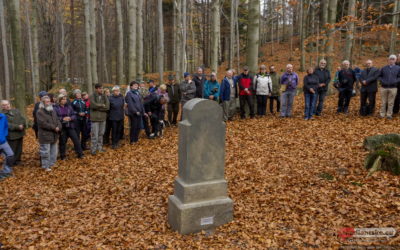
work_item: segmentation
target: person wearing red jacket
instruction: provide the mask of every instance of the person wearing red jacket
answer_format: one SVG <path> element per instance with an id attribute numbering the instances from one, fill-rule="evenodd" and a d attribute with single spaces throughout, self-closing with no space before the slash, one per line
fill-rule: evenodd
<path id="1" fill-rule="evenodd" d="M 249 69 L 246 65 L 243 68 L 243 73 L 238 76 L 239 95 L 240 107 L 240 113 L 241 119 L 244 119 L 246 115 L 245 114 L 245 110 L 246 102 L 248 106 L 250 111 L 250 118 L 254 118 L 255 115 L 254 110 L 254 106 L 252 97 L 253 93 L 253 80 L 251 76 L 249 74 Z"/>

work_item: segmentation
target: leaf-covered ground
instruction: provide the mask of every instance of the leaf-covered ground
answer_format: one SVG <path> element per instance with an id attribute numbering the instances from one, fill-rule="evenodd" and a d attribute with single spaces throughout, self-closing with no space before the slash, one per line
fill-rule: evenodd
<path id="1" fill-rule="evenodd" d="M 289 249 L 298 248 L 336 248 L 344 244 L 354 244 L 339 239 L 336 232 L 342 227 L 393 227 L 400 230 L 400 177 L 381 172 L 375 173 L 372 177 L 366 178 L 367 173 L 362 167 L 364 158 L 367 153 L 362 147 L 363 137 L 371 135 L 386 133 L 400 133 L 400 117 L 390 120 L 373 117 L 364 118 L 357 116 L 358 99 L 352 99 L 351 114 L 347 116 L 335 114 L 336 96 L 329 96 L 325 115 L 313 121 L 302 120 L 303 96 L 296 96 L 296 117 L 283 120 L 270 115 L 262 119 L 238 120 L 227 124 L 226 162 L 226 178 L 229 184 L 229 195 L 234 201 L 234 220 L 230 223 L 220 227 L 211 236 L 205 233 L 183 236 L 171 231 L 167 223 L 167 196 L 173 193 L 173 181 L 177 174 L 178 128 L 168 128 L 164 137 L 156 140 L 142 139 L 135 147 L 128 144 L 117 150 L 110 150 L 96 157 L 88 156 L 79 162 L 71 151 L 68 160 L 60 162 L 52 173 L 43 172 L 38 165 L 38 147 L 31 130 L 26 138 L 24 160 L 26 164 L 15 169 L 15 176 L 0 183 L 0 241 L 5 247 L 46 249 L 53 248 L 202 248 L 227 249 L 280 247 Z M 359 243 L 400 246 L 400 236 L 381 242 Z"/>

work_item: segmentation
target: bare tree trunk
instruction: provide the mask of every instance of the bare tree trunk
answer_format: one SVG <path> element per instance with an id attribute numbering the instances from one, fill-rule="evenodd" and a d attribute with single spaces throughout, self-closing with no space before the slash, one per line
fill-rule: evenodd
<path id="1" fill-rule="evenodd" d="M 76 58 L 75 52 L 76 48 L 75 35 L 75 4 L 74 0 L 70 0 L 70 12 L 71 24 L 70 28 L 71 44 L 69 51 L 69 65 L 70 63 L 69 70 L 70 74 L 73 79 L 75 78 L 77 73 L 75 69 L 76 69 L 76 61 L 75 56 Z"/>
<path id="2" fill-rule="evenodd" d="M 92 68 L 91 66 L 93 84 L 94 83 L 99 83 L 98 79 L 97 66 L 97 57 L 96 28 L 96 1 L 89 1 L 90 11 L 90 27 L 91 55 L 91 60 Z"/>
<path id="3" fill-rule="evenodd" d="M 176 67 L 175 71 L 177 72 L 177 78 L 179 81 L 182 77 L 183 73 L 183 67 L 182 69 L 183 61 L 182 63 L 183 56 L 181 55 L 185 52 L 182 49 L 184 45 L 183 44 L 183 36 L 182 15 L 182 0 L 174 0 L 174 7 L 176 12 L 175 22 L 177 22 L 173 25 L 176 27 L 176 56 L 176 61 L 175 65 Z"/>
<path id="4" fill-rule="evenodd" d="M 393 9 L 393 15 L 392 22 L 393 26 L 391 34 L 390 45 L 390 54 L 394 54 L 396 49 L 397 34 L 399 18 L 399 14 L 398 14 L 400 7 L 400 0 L 395 0 L 395 3 Z"/>
<path id="5" fill-rule="evenodd" d="M 8 15 L 10 20 L 11 34 L 11 41 L 13 49 L 14 65 L 14 88 L 15 106 L 19 109 L 21 113 L 25 116 L 26 112 L 25 110 L 26 106 L 26 102 L 25 79 L 25 67 L 23 51 L 22 40 L 22 32 L 20 18 L 20 0 L 7 0 L 8 6 Z"/>
<path id="6" fill-rule="evenodd" d="M 300 3 L 300 44 L 301 48 L 300 49 L 301 53 L 300 60 L 300 71 L 303 72 L 305 71 L 305 66 L 306 62 L 305 55 L 306 51 L 305 50 L 305 44 L 306 30 L 305 25 L 307 16 L 305 11 L 304 9 L 306 8 L 308 0 L 301 0 Z"/>
<path id="7" fill-rule="evenodd" d="M 286 27 L 287 23 L 286 10 L 287 6 L 286 5 L 286 0 L 282 0 L 281 5 L 282 3 L 282 41 L 286 41 L 287 39 L 287 31 Z"/>
<path id="8" fill-rule="evenodd" d="M 0 0 L 0 25 L 1 35 L 2 47 L 4 67 L 4 72 L 5 88 L 4 90 L 5 94 L 5 98 L 9 100 L 10 98 L 10 74 L 9 65 L 8 52 L 7 45 L 6 40 L 7 42 L 6 29 L 5 23 L 4 8 L 4 0 Z M 3 98 L 3 95 L 2 90 L 0 85 L 0 97 Z"/>
<path id="9" fill-rule="evenodd" d="M 236 32 L 236 48 L 237 52 L 236 56 L 237 60 L 237 69 L 239 72 L 240 64 L 240 36 L 239 23 L 238 12 L 239 4 L 239 0 L 234 0 L 235 2 L 235 14 Z"/>
<path id="10" fill-rule="evenodd" d="M 102 66 L 102 70 L 103 82 L 109 82 L 109 76 L 107 67 L 106 52 L 106 42 L 105 33 L 104 14 L 104 0 L 100 0 L 99 9 L 99 15 L 101 31 L 101 54 Z"/>
<path id="11" fill-rule="evenodd" d="M 289 29 L 290 45 L 290 49 L 289 47 L 290 52 L 289 61 L 292 61 L 293 59 L 293 40 L 294 24 L 294 18 L 293 14 L 289 16 L 291 16 L 291 23 L 289 25 Z M 293 7 L 290 7 L 291 12 L 293 13 Z"/>
<path id="12" fill-rule="evenodd" d="M 218 54 L 219 48 L 218 43 L 219 45 L 220 22 L 220 8 L 219 10 L 220 1 L 218 0 L 214 0 L 212 3 L 212 32 L 211 59 L 211 69 L 212 71 L 217 73 L 218 67 Z"/>
<path id="13" fill-rule="evenodd" d="M 273 10 L 273 4 L 272 0 L 269 0 L 270 8 L 269 13 L 271 18 L 270 29 L 270 35 L 271 45 L 270 56 L 274 55 L 273 54 L 274 46 L 273 47 L 274 43 L 274 25 L 273 21 L 274 19 L 272 18 Z"/>
<path id="14" fill-rule="evenodd" d="M 347 25 L 346 42 L 345 49 L 345 53 L 343 59 L 346 59 L 351 61 L 352 57 L 353 50 L 354 30 L 354 20 L 350 20 Z M 349 18 L 354 19 L 355 17 L 355 11 L 356 5 L 355 7 L 356 1 L 354 0 L 349 0 L 348 12 L 348 16 Z"/>
<path id="15" fill-rule="evenodd" d="M 250 69 L 250 71 L 254 73 L 257 72 L 258 64 L 259 42 L 259 30 L 260 8 L 260 0 L 249 0 L 248 6 L 249 10 L 247 32 L 247 55 L 246 62 Z"/>
<path id="16" fill-rule="evenodd" d="M 128 81 L 132 81 L 136 79 L 137 73 L 136 68 L 137 70 L 136 63 L 137 58 L 136 51 L 136 19 L 136 0 L 128 0 L 128 24 L 129 30 L 128 34 L 129 44 L 128 52 L 129 56 L 128 65 Z"/>
<path id="17" fill-rule="evenodd" d="M 182 74 L 187 71 L 187 51 L 186 47 L 187 43 L 187 24 L 186 19 L 187 8 L 186 6 L 187 0 L 183 0 L 181 3 L 182 10 L 181 13 L 182 32 L 182 48 L 181 46 L 182 51 L 182 55 L 181 64 Z"/>
<path id="18" fill-rule="evenodd" d="M 32 0 L 32 14 L 31 18 L 32 40 L 32 67 L 33 65 L 32 72 L 32 80 L 33 90 L 36 96 L 39 91 L 40 87 L 39 62 L 39 55 L 38 34 L 38 11 L 37 0 Z"/>
<path id="19" fill-rule="evenodd" d="M 360 50 L 358 54 L 359 55 L 358 57 L 360 60 L 363 53 L 363 48 L 362 44 L 363 40 L 364 30 L 365 13 L 366 11 L 367 5 L 365 0 L 362 0 L 362 6 L 360 11 L 362 12 L 361 15 L 361 22 L 359 44 L 359 50 Z"/>
<path id="20" fill-rule="evenodd" d="M 90 27 L 91 29 L 90 20 L 90 5 L 89 0 L 84 0 L 84 5 L 85 25 L 85 47 L 86 71 L 87 91 L 90 93 L 94 92 L 93 91 L 93 81 L 92 77 L 91 48 L 91 34 Z"/>
<path id="21" fill-rule="evenodd" d="M 235 0 L 233 0 L 231 1 L 230 16 L 230 31 L 229 56 L 229 66 L 228 64 L 229 69 L 232 69 L 233 65 L 234 55 L 234 48 L 235 30 Z"/>
<path id="22" fill-rule="evenodd" d="M 116 77 L 116 81 L 118 85 L 125 83 L 124 74 L 124 70 L 123 43 L 124 38 L 123 35 L 124 34 L 123 29 L 123 20 L 122 15 L 121 0 L 116 0 L 116 14 L 117 34 L 117 42 L 118 40 L 117 49 L 117 57 L 116 70 L 117 74 Z"/>
<path id="23" fill-rule="evenodd" d="M 62 56 L 61 65 L 62 72 L 63 74 L 61 79 L 63 80 L 67 80 L 65 79 L 68 78 L 69 73 L 68 72 L 68 53 L 66 52 L 65 39 L 65 35 L 64 20 L 63 15 L 64 17 L 64 9 L 62 6 L 61 11 L 61 12 L 59 16 L 60 30 L 61 35 L 60 44 L 60 51 Z"/>
<path id="24" fill-rule="evenodd" d="M 140 80 L 144 79 L 143 78 L 143 0 L 137 0 L 137 21 L 136 19 L 137 25 L 137 64 L 136 62 L 137 70 L 137 78 Z"/>
<path id="25" fill-rule="evenodd" d="M 333 60 L 334 38 L 335 27 L 332 25 L 336 23 L 337 5 L 337 1 L 339 0 L 329 0 L 329 14 L 328 21 L 331 25 L 327 33 L 328 40 L 328 44 L 326 48 L 327 64 L 328 68 L 332 73 Z"/>
<path id="26" fill-rule="evenodd" d="M 160 78 L 160 83 L 163 83 L 164 62 L 164 34 L 163 17 L 162 4 L 162 0 L 158 0 L 157 3 L 158 23 L 158 54 L 157 52 L 158 60 L 157 58 L 158 64 L 158 70 Z"/>
<path id="27" fill-rule="evenodd" d="M 29 58 L 31 77 L 31 85 L 28 85 L 28 88 L 32 91 L 30 96 L 30 102 L 34 101 L 33 99 L 36 95 L 37 92 L 35 90 L 33 84 L 34 73 L 33 68 L 33 58 L 32 45 L 31 18 L 30 18 L 28 2 L 25 2 L 26 22 L 27 30 L 28 44 L 29 54 Z"/>

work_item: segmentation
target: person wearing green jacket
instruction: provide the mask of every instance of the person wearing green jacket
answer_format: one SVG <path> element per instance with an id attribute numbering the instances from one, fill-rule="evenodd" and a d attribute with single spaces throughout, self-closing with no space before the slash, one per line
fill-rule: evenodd
<path id="1" fill-rule="evenodd" d="M 210 78 L 212 79 L 206 81 L 204 85 L 204 91 L 203 95 L 205 99 L 213 100 L 218 102 L 219 98 L 220 85 L 219 84 L 216 78 L 216 73 L 214 72 L 213 71 Z"/>
<path id="2" fill-rule="evenodd" d="M 2 112 L 6 115 L 8 122 L 8 132 L 7 141 L 11 148 L 14 153 L 14 157 L 12 165 L 21 165 L 21 159 L 23 143 L 23 137 L 25 136 L 26 120 L 22 115 L 18 109 L 12 109 L 9 100 L 1 100 L 1 106 Z"/>
<path id="3" fill-rule="evenodd" d="M 103 92 L 103 88 L 101 84 L 96 84 L 94 93 L 90 97 L 90 108 L 91 130 L 91 155 L 95 155 L 97 151 L 102 152 L 106 152 L 103 148 L 103 135 L 104 135 L 107 116 L 107 112 L 110 106 L 109 100 Z"/>
<path id="4" fill-rule="evenodd" d="M 276 71 L 274 66 L 272 65 L 269 67 L 270 71 L 269 73 L 271 78 L 272 84 L 272 89 L 270 97 L 269 95 L 270 103 L 270 110 L 271 114 L 274 114 L 274 100 L 276 103 L 276 109 L 278 114 L 280 111 L 280 93 L 281 95 L 280 88 L 280 76 Z"/>

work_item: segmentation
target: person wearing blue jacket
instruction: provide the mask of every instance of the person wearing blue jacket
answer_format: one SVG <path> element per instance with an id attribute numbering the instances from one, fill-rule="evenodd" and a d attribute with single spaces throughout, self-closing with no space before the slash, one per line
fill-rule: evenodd
<path id="1" fill-rule="evenodd" d="M 235 115 L 236 109 L 236 98 L 238 97 L 237 84 L 237 78 L 233 77 L 233 71 L 231 70 L 227 70 L 226 75 L 222 81 L 220 87 L 220 91 L 219 95 L 223 110 L 223 117 L 224 121 L 231 120 L 232 120 L 234 115 Z"/>
<path id="2" fill-rule="evenodd" d="M 12 170 L 13 158 L 14 154 L 12 150 L 7 141 L 8 131 L 8 123 L 6 115 L 2 113 L 0 113 L 0 154 L 5 155 L 5 159 L 3 162 L 3 168 L 0 172 L 0 179 L 7 177 L 12 174 Z"/>
<path id="3" fill-rule="evenodd" d="M 130 91 L 126 94 L 125 101 L 127 104 L 127 114 L 129 118 L 130 122 L 130 143 L 133 144 L 137 142 L 138 142 L 142 121 L 142 117 L 144 116 L 144 108 L 141 97 L 138 90 L 139 86 L 139 85 L 136 81 L 132 81 L 130 84 Z"/>
<path id="4" fill-rule="evenodd" d="M 219 88 L 220 90 L 219 84 L 216 78 L 216 73 L 212 71 L 210 79 L 211 78 L 212 79 L 206 81 L 204 85 L 204 91 L 203 95 L 205 99 L 213 100 L 218 102 L 219 98 Z"/>

